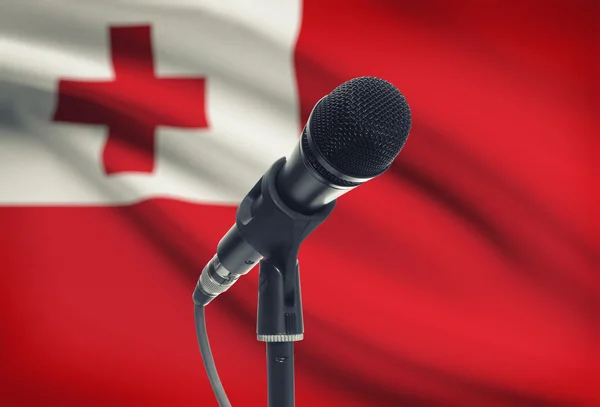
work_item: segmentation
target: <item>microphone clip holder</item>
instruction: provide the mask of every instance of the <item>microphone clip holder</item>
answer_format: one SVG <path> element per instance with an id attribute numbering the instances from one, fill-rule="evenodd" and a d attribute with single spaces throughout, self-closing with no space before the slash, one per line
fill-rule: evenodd
<path id="1" fill-rule="evenodd" d="M 236 225 L 241 237 L 263 257 L 259 264 L 259 283 L 257 325 L 257 340 L 267 342 L 268 407 L 294 407 L 294 388 L 293 343 L 303 339 L 304 332 L 299 271 L 297 257 L 301 242 L 330 215 L 335 205 L 335 201 L 328 203 L 316 213 L 305 214 L 291 208 L 283 202 L 277 190 L 277 175 L 287 159 L 281 158 L 273 164 L 242 201 L 236 213 Z"/>

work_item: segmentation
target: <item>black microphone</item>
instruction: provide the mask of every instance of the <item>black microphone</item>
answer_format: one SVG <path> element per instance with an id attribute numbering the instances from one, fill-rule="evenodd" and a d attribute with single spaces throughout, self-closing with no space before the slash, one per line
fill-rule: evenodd
<path id="1" fill-rule="evenodd" d="M 396 87 L 387 81 L 373 77 L 360 77 L 343 83 L 318 102 L 313 109 L 298 143 L 276 175 L 275 189 L 279 199 L 292 211 L 307 215 L 314 214 L 339 197 L 361 184 L 385 172 L 390 166 L 406 142 L 411 126 L 411 114 L 406 99 Z M 193 295 L 196 305 L 205 305 L 233 285 L 238 278 L 251 270 L 266 254 L 260 252 L 243 238 L 239 231 L 239 222 L 244 223 L 244 215 L 238 214 L 238 220 L 219 242 L 216 253 L 203 270 Z M 253 200 L 248 219 L 261 206 L 262 195 Z"/>

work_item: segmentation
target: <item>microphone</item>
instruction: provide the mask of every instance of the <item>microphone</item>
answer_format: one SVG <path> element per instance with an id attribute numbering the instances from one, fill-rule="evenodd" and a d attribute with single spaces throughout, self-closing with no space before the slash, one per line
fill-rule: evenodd
<path id="1" fill-rule="evenodd" d="M 411 127 L 411 113 L 406 99 L 396 87 L 387 81 L 373 77 L 359 77 L 343 83 L 316 104 L 303 130 L 301 138 L 276 175 L 274 188 L 279 200 L 291 211 L 306 215 L 317 213 L 334 200 L 360 185 L 384 173 L 390 166 L 405 144 Z M 237 221 L 219 242 L 216 254 L 203 269 L 193 295 L 195 304 L 203 306 L 233 285 L 239 277 L 249 272 L 266 254 L 260 252 L 243 238 L 239 230 L 260 208 L 263 196 L 259 194 L 253 201 L 248 214 L 238 214 Z"/>

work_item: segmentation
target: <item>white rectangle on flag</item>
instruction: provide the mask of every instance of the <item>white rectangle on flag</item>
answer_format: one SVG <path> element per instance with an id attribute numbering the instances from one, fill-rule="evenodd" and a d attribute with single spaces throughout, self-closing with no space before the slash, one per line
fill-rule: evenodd
<path id="1" fill-rule="evenodd" d="M 0 15 L 0 205 L 114 205 L 130 203 L 153 197 L 167 197 L 192 201 L 223 204 L 237 203 L 274 160 L 289 153 L 299 136 L 299 116 L 293 54 L 300 23 L 300 1 L 131 1 L 96 1 L 13 2 Z M 119 154 L 115 162 L 126 169 L 107 173 L 107 163 L 116 159 L 106 151 L 110 124 L 95 123 L 107 115 L 115 116 L 114 129 L 118 133 L 128 129 L 126 112 L 132 109 L 145 117 L 141 122 L 156 123 L 152 171 L 128 171 L 127 155 Z M 139 94 L 134 92 L 123 100 L 113 98 L 114 87 L 106 87 L 119 75 L 125 85 L 130 75 L 113 64 L 120 47 L 127 50 L 144 48 L 141 39 L 126 40 L 138 27 L 149 29 L 154 75 L 157 80 L 168 78 L 175 82 L 157 82 L 158 93 Z M 204 102 L 206 126 L 193 124 L 202 116 L 193 106 L 174 107 L 169 97 L 171 84 L 185 78 L 204 79 Z M 79 103 L 69 104 L 63 112 L 69 121 L 57 120 L 60 80 L 76 82 L 71 91 L 86 82 L 95 83 L 94 110 Z M 143 57 L 119 54 L 130 65 L 142 64 Z M 162 117 L 157 104 L 166 108 L 173 117 Z M 122 45 L 111 44 L 112 34 L 121 36 Z M 184 93 L 192 88 L 181 82 Z M 187 123 L 186 110 L 194 113 Z M 83 87 L 82 95 L 94 93 Z M 144 127 L 139 134 L 152 134 Z"/>

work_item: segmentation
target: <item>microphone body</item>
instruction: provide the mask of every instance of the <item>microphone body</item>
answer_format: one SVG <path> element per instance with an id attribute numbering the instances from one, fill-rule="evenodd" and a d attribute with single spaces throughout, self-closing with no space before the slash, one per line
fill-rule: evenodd
<path id="1" fill-rule="evenodd" d="M 308 159 L 309 155 L 323 160 L 310 134 L 311 115 L 303 131 L 302 137 L 277 173 L 276 178 L 276 191 L 281 200 L 292 210 L 305 214 L 310 214 L 316 212 L 340 196 L 359 185 L 358 178 L 355 185 L 341 186 L 327 180 L 316 170 Z M 237 222 L 229 230 L 220 241 L 217 247 L 217 252 L 204 268 L 198 281 L 197 290 L 201 290 L 205 295 L 202 301 L 204 305 L 233 285 L 239 277 L 249 272 L 264 256 L 242 237 Z M 255 213 L 262 200 L 262 194 L 252 204 L 251 208 Z M 193 298 L 201 298 L 200 294 Z"/>
<path id="2" fill-rule="evenodd" d="M 277 179 L 278 190 L 283 200 L 292 208 L 300 212 L 309 214 L 315 212 L 330 202 L 336 199 L 340 196 L 348 192 L 356 186 L 342 186 L 336 185 L 324 179 L 313 167 L 308 161 L 307 154 L 303 148 L 301 139 L 290 155 L 288 156 L 284 165 L 278 174 Z M 303 137 L 307 134 L 307 130 L 305 126 Z"/>

